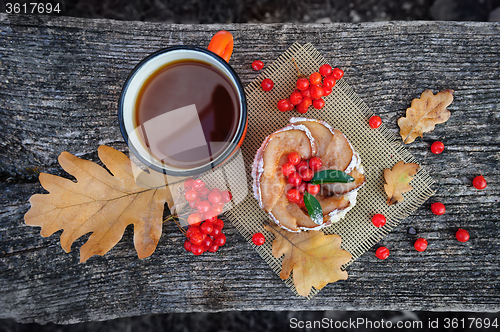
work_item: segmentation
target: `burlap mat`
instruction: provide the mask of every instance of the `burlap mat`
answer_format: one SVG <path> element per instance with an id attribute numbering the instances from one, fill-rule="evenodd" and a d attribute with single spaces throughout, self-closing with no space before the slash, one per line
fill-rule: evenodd
<path id="1" fill-rule="evenodd" d="M 310 110 L 303 116 L 324 120 L 345 134 L 361 157 L 367 180 L 366 184 L 359 190 L 356 206 L 339 222 L 323 230 L 328 234 L 339 234 L 342 239 L 341 247 L 352 255 L 352 260 L 343 267 L 344 269 L 392 230 L 401 220 L 407 217 L 434 193 L 430 187 L 433 181 L 422 167 L 411 183 L 413 190 L 404 194 L 405 201 L 389 207 L 386 202 L 387 198 L 383 188 L 383 168 L 392 168 L 397 161 L 416 162 L 414 158 L 383 125 L 375 130 L 369 127 L 368 120 L 373 114 L 366 105 L 342 78 L 336 85 L 330 95 L 325 97 L 326 105 L 322 110 Z M 225 180 L 235 182 L 230 186 L 238 196 L 231 208 L 225 212 L 226 216 L 276 273 L 280 273 L 282 259 L 275 259 L 272 254 L 272 244 L 274 236 L 264 230 L 263 223 L 269 219 L 260 207 L 253 196 L 251 171 L 255 153 L 267 135 L 286 125 L 291 117 L 302 115 L 294 111 L 282 113 L 277 110 L 277 102 L 290 94 L 295 87 L 297 72 L 292 59 L 296 62 L 302 74 L 308 75 L 318 70 L 326 61 L 310 43 L 303 46 L 296 43 L 291 47 L 249 85 L 245 89 L 248 105 L 248 132 L 238 158 L 243 158 L 245 175 L 237 166 Z M 381 228 L 374 227 L 371 222 L 371 216 L 376 213 L 383 213 L 387 219 L 387 224 Z M 266 238 L 266 243 L 259 247 L 253 245 L 251 239 L 255 232 L 262 232 Z M 275 87 L 269 92 L 263 92 L 259 83 L 265 78 L 272 78 Z M 293 275 L 284 282 L 298 295 L 293 284 Z M 231 161 L 224 168 L 239 164 Z M 313 289 L 309 298 L 317 294 L 318 290 Z"/>

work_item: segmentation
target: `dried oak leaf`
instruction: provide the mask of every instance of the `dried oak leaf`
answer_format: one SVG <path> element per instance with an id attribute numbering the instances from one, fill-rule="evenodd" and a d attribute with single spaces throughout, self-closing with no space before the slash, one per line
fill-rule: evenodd
<path id="1" fill-rule="evenodd" d="M 63 228 L 60 240 L 62 248 L 70 253 L 72 243 L 85 234 L 92 233 L 80 250 L 80 262 L 84 262 L 93 255 L 103 255 L 119 242 L 123 235 L 125 228 L 130 224 L 134 224 L 134 244 L 139 258 L 148 257 L 154 252 L 162 232 L 164 203 L 173 204 L 170 193 L 165 183 L 163 174 L 150 170 L 149 173 L 142 171 L 122 153 L 110 147 L 100 146 L 98 150 L 99 157 L 112 175 L 104 168 L 90 161 L 81 159 L 67 152 L 61 153 L 58 160 L 63 169 L 76 178 L 77 182 L 50 174 L 40 173 L 39 181 L 50 194 L 35 194 L 30 198 L 31 208 L 25 215 L 25 224 L 32 226 L 41 226 L 41 236 L 46 237 Z"/>
<path id="2" fill-rule="evenodd" d="M 279 258 L 284 254 L 280 278 L 287 279 L 293 269 L 293 281 L 298 294 L 305 297 L 309 295 L 312 286 L 319 290 L 329 283 L 333 283 L 340 279 L 345 280 L 348 276 L 347 272 L 340 269 L 342 265 L 350 261 L 352 255 L 340 248 L 341 238 L 337 235 L 326 235 L 320 231 L 312 231 L 297 233 L 293 233 L 286 231 L 274 224 L 268 224 L 263 227 L 276 236 L 272 246 L 272 253 L 275 258 Z"/>
<path id="3" fill-rule="evenodd" d="M 405 144 L 408 144 L 412 142 L 419 136 L 423 136 L 423 133 L 431 132 L 435 128 L 435 124 L 446 122 L 450 117 L 450 111 L 445 108 L 453 102 L 453 90 L 449 89 L 446 89 L 435 95 L 429 90 L 424 91 L 421 95 L 421 97 L 412 100 L 411 107 L 406 110 L 406 117 L 399 118 L 398 123 L 400 130 L 400 134 Z"/>
<path id="4" fill-rule="evenodd" d="M 385 191 L 388 197 L 387 202 L 388 205 L 392 205 L 399 201 L 400 202 L 404 200 L 402 193 L 407 192 L 412 190 L 413 188 L 409 183 L 413 178 L 413 177 L 418 171 L 420 167 L 418 164 L 412 163 L 408 163 L 406 164 L 402 161 L 397 162 L 392 169 L 384 169 L 384 175 L 386 183 L 384 186 Z"/>

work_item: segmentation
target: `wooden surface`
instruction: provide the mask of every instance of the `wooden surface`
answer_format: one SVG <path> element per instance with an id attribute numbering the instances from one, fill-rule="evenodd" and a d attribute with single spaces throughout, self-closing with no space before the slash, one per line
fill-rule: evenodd
<path id="1" fill-rule="evenodd" d="M 269 25 L 181 25 L 0 14 L 0 318 L 13 318 L 21 322 L 47 322 L 70 323 L 152 313 L 236 310 L 383 310 L 498 311 L 500 307 L 500 273 L 499 244 L 500 104 L 499 99 L 500 23 L 393 22 L 361 24 Z M 228 244 L 217 254 L 198 257 L 184 253 L 182 235 L 174 225 L 166 225 L 157 250 L 151 257 L 139 261 L 133 248 L 132 229 L 128 227 L 121 242 L 103 257 L 94 257 L 84 264 L 78 264 L 81 240 L 76 242 L 71 253 L 65 254 L 59 244 L 59 233 L 42 239 L 38 229 L 24 225 L 23 216 L 29 208 L 28 197 L 43 191 L 36 178 L 40 171 L 66 176 L 57 163 L 57 156 L 64 150 L 95 162 L 97 146 L 104 144 L 126 151 L 117 123 L 117 106 L 120 90 L 131 69 L 144 57 L 162 47 L 178 44 L 207 45 L 212 35 L 220 29 L 227 29 L 235 36 L 235 49 L 231 62 L 245 86 L 258 75 L 249 67 L 253 60 L 260 59 L 268 65 L 294 42 L 311 42 L 330 63 L 345 70 L 345 79 L 369 106 L 397 134 L 397 119 L 403 116 L 412 99 L 426 89 L 437 91 L 447 88 L 455 90 L 450 120 L 407 147 L 435 179 L 437 194 L 379 243 L 391 249 L 391 256 L 385 261 L 375 259 L 376 246 L 348 267 L 349 279 L 328 285 L 313 300 L 297 299 L 231 225 L 227 225 Z M 412 246 L 414 238 L 406 233 L 411 225 L 430 242 L 425 253 L 417 253 Z M 481 172 L 489 182 L 486 190 L 478 191 L 471 186 L 472 178 Z M 445 216 L 434 216 L 428 208 L 433 201 L 440 201 L 448 207 Z M 458 243 L 453 234 L 460 227 L 468 229 L 472 237 L 468 243 Z M 433 155 L 428 148 L 434 140 L 442 140 L 446 147 L 442 155 Z"/>

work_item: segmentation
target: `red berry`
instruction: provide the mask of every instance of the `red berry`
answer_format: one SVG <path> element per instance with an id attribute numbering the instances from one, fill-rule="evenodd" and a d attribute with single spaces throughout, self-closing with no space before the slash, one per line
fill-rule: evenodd
<path id="1" fill-rule="evenodd" d="M 212 190 L 208 196 L 208 198 L 209 202 L 213 204 L 217 204 L 221 202 L 222 198 L 221 199 L 221 194 L 219 192 Z"/>
<path id="2" fill-rule="evenodd" d="M 485 179 L 482 175 L 478 176 L 473 179 L 473 186 L 477 189 L 481 190 L 486 188 L 487 187 L 487 183 Z"/>
<path id="3" fill-rule="evenodd" d="M 295 172 L 296 170 L 294 165 L 290 163 L 284 163 L 282 167 L 282 173 L 284 176 L 288 176 Z"/>
<path id="4" fill-rule="evenodd" d="M 307 186 L 307 190 L 309 194 L 314 195 L 318 194 L 320 190 L 320 186 L 319 184 L 313 185 L 315 184 L 308 183 Z"/>
<path id="5" fill-rule="evenodd" d="M 218 213 L 215 212 L 217 211 L 211 210 L 203 214 L 202 220 L 209 220 L 209 221 L 213 220 L 217 218 Z"/>
<path id="6" fill-rule="evenodd" d="M 194 255 L 200 255 L 204 252 L 203 247 L 201 244 L 194 244 L 191 246 L 191 250 Z"/>
<path id="7" fill-rule="evenodd" d="M 440 141 L 435 141 L 431 146 L 431 152 L 435 154 L 439 154 L 443 152 L 444 148 L 444 144 Z"/>
<path id="8" fill-rule="evenodd" d="M 287 99 L 283 99 L 279 101 L 278 102 L 277 107 L 279 111 L 284 112 L 289 111 L 290 107 L 290 101 Z"/>
<path id="9" fill-rule="evenodd" d="M 184 188 L 186 191 L 192 188 L 194 181 L 194 179 L 190 178 L 186 180 L 185 180 L 184 184 Z"/>
<path id="10" fill-rule="evenodd" d="M 431 205 L 431 211 L 436 215 L 442 215 L 444 214 L 446 210 L 445 205 L 439 202 L 437 202 L 432 204 Z"/>
<path id="11" fill-rule="evenodd" d="M 213 241 L 211 237 L 210 236 L 206 236 L 202 242 L 201 244 L 205 252 L 206 251 L 210 248 L 209 247 L 213 244 Z"/>
<path id="12" fill-rule="evenodd" d="M 323 86 L 324 90 L 325 88 L 330 90 L 335 86 L 336 82 L 335 78 L 331 77 L 333 76 L 327 76 L 329 77 L 325 77 L 325 79 L 323 81 Z"/>
<path id="13" fill-rule="evenodd" d="M 191 208 L 194 208 L 198 202 L 199 203 L 201 200 L 198 198 L 197 197 L 194 201 L 190 201 L 189 204 Z"/>
<path id="14" fill-rule="evenodd" d="M 214 244 L 213 244 L 209 247 L 208 251 L 214 253 L 219 249 L 219 246 L 218 246 Z"/>
<path id="15" fill-rule="evenodd" d="M 311 85 L 317 85 L 321 84 L 321 82 L 322 78 L 320 73 L 316 72 L 315 72 L 310 75 L 309 80 Z"/>
<path id="16" fill-rule="evenodd" d="M 336 80 L 340 80 L 343 76 L 344 74 L 343 70 L 342 70 L 338 68 L 334 68 L 332 71 L 332 75 Z"/>
<path id="17" fill-rule="evenodd" d="M 195 180 L 194 180 L 192 185 L 193 189 L 198 190 L 202 189 L 201 188 L 205 187 L 205 185 L 204 181 L 203 181 L 199 179 Z"/>
<path id="18" fill-rule="evenodd" d="M 313 106 L 314 108 L 319 110 L 320 109 L 324 107 L 325 106 L 325 102 L 322 98 L 318 98 L 313 101 Z"/>
<path id="19" fill-rule="evenodd" d="M 226 242 L 226 237 L 222 232 L 220 235 L 215 238 L 213 243 L 219 246 L 219 247 L 223 246 Z"/>
<path id="20" fill-rule="evenodd" d="M 190 226 L 186 232 L 186 234 L 185 234 L 187 238 L 190 238 L 191 235 L 195 233 L 200 233 L 200 228 L 196 226 Z"/>
<path id="21" fill-rule="evenodd" d="M 193 213 L 188 216 L 188 224 L 191 225 L 195 225 L 201 222 L 202 221 L 201 216 L 201 214 L 196 212 L 197 213 Z"/>
<path id="22" fill-rule="evenodd" d="M 457 240 L 460 242 L 466 242 L 470 239 L 470 235 L 469 234 L 466 230 L 462 229 L 458 229 L 458 230 L 455 235 L 456 235 Z"/>
<path id="23" fill-rule="evenodd" d="M 191 252 L 192 250 L 192 246 L 191 242 L 188 241 L 190 240 L 185 240 L 184 245 L 184 247 L 187 252 Z"/>
<path id="24" fill-rule="evenodd" d="M 287 157 L 288 162 L 294 166 L 295 166 L 301 162 L 301 158 L 299 153 L 295 152 L 291 152 Z"/>
<path id="25" fill-rule="evenodd" d="M 212 207 L 211 211 L 217 215 L 221 214 L 223 212 L 224 204 L 225 203 L 218 203 L 220 204 L 216 204 L 212 205 Z"/>
<path id="26" fill-rule="evenodd" d="M 372 216 L 372 222 L 375 227 L 383 227 L 386 223 L 386 219 L 384 215 L 380 214 L 376 214 Z"/>
<path id="27" fill-rule="evenodd" d="M 287 178 L 287 182 L 293 186 L 296 187 L 300 185 L 302 181 L 302 177 L 297 173 L 293 173 Z"/>
<path id="28" fill-rule="evenodd" d="M 298 186 L 296 188 L 299 192 L 299 193 L 303 194 L 306 190 L 307 184 L 304 182 L 303 182 Z"/>
<path id="29" fill-rule="evenodd" d="M 388 258 L 390 254 L 390 252 L 388 248 L 384 247 L 379 247 L 376 251 L 376 257 L 382 260 L 384 260 Z"/>
<path id="30" fill-rule="evenodd" d="M 263 62 L 259 60 L 256 60 L 252 62 L 252 65 L 251 65 L 254 70 L 258 71 L 262 69 L 263 69 L 264 65 L 264 63 Z"/>
<path id="31" fill-rule="evenodd" d="M 264 91 L 271 91 L 274 85 L 273 81 L 271 79 L 267 78 L 268 79 L 264 79 L 261 83 L 261 86 Z"/>
<path id="32" fill-rule="evenodd" d="M 197 192 L 199 197 L 203 197 L 208 195 L 210 192 L 210 191 L 207 187 L 203 187 L 197 190 Z"/>
<path id="33" fill-rule="evenodd" d="M 288 104 L 288 111 L 290 111 L 294 109 L 295 107 L 290 101 Z"/>
<path id="34" fill-rule="evenodd" d="M 290 95 L 289 99 L 291 104 L 293 105 L 297 105 L 302 101 L 303 97 L 301 93 L 299 92 L 294 92 Z"/>
<path id="35" fill-rule="evenodd" d="M 221 193 L 222 202 L 225 203 L 230 202 L 232 198 L 232 194 L 228 191 L 226 190 Z"/>
<path id="36" fill-rule="evenodd" d="M 300 172 L 300 176 L 301 176 L 303 181 L 311 181 L 314 175 L 314 171 L 312 169 L 308 168 Z"/>
<path id="37" fill-rule="evenodd" d="M 414 246 L 417 251 L 422 252 L 426 250 L 428 244 L 427 240 L 423 238 L 420 238 L 415 241 Z"/>
<path id="38" fill-rule="evenodd" d="M 321 66 L 320 65 L 319 72 L 323 77 L 329 76 L 330 75 L 332 71 L 332 67 L 330 65 L 326 64 L 325 64 Z"/>
<path id="39" fill-rule="evenodd" d="M 293 203 L 299 203 L 301 195 L 298 189 L 293 188 L 293 189 L 288 190 L 288 191 L 286 195 L 288 200 Z"/>
<path id="40" fill-rule="evenodd" d="M 217 219 L 217 216 L 212 216 L 208 218 L 204 218 L 203 220 L 213 222 L 211 223 L 215 223 Z M 207 216 L 207 213 L 203 215 L 203 217 Z"/>
<path id="41" fill-rule="evenodd" d="M 222 230 L 224 226 L 224 224 L 223 220 L 219 219 L 217 219 L 214 223 L 214 227 L 220 228 Z"/>
<path id="42" fill-rule="evenodd" d="M 330 89 L 323 87 L 324 93 L 324 97 L 325 97 L 331 94 L 332 90 L 333 89 Z"/>
<path id="43" fill-rule="evenodd" d="M 189 202 L 191 202 L 195 201 L 198 196 L 198 193 L 193 189 L 189 189 L 191 190 L 186 191 L 185 195 L 185 199 Z"/>
<path id="44" fill-rule="evenodd" d="M 299 203 L 297 203 L 300 208 L 305 208 L 304 196 L 302 195 L 300 200 Z"/>
<path id="45" fill-rule="evenodd" d="M 201 224 L 200 229 L 201 232 L 208 235 L 211 234 L 214 228 L 213 224 L 211 223 L 212 222 L 206 221 Z"/>
<path id="46" fill-rule="evenodd" d="M 210 234 L 211 237 L 214 238 L 218 236 L 222 232 L 221 228 L 220 228 L 215 225 L 214 224 L 213 230 Z"/>
<path id="47" fill-rule="evenodd" d="M 195 207 L 201 214 L 205 213 L 211 210 L 212 207 L 209 201 L 203 200 L 196 204 Z"/>
<path id="48" fill-rule="evenodd" d="M 264 244 L 265 242 L 265 238 L 263 234 L 259 232 L 260 233 L 255 233 L 252 237 L 252 241 L 256 246 L 260 246 Z"/>
<path id="49" fill-rule="evenodd" d="M 310 88 L 308 88 L 299 92 L 301 93 L 301 94 L 303 98 L 308 97 L 310 98 L 311 97 Z"/>
<path id="50" fill-rule="evenodd" d="M 318 157 L 312 157 L 309 161 L 309 166 L 312 170 L 317 171 L 322 167 L 322 160 Z"/>
<path id="51" fill-rule="evenodd" d="M 302 113 L 300 114 L 304 114 L 307 113 L 309 106 L 307 106 L 301 102 L 298 106 L 297 104 L 297 109 L 296 107 L 297 112 Z"/>
<path id="52" fill-rule="evenodd" d="M 369 120 L 369 126 L 374 129 L 378 128 L 381 125 L 382 121 L 380 117 L 378 116 L 372 116 Z"/>
<path id="53" fill-rule="evenodd" d="M 309 108 L 312 104 L 312 99 L 308 97 L 304 97 L 300 103 L 297 107 L 297 111 L 300 113 L 306 113 Z"/>
<path id="54" fill-rule="evenodd" d="M 309 97 L 304 97 L 302 101 L 299 104 L 299 106 L 301 106 L 305 108 L 306 109 L 310 106 L 312 105 L 312 99 Z"/>
<path id="55" fill-rule="evenodd" d="M 302 90 L 300 91 L 307 89 L 309 86 L 309 82 L 307 78 L 299 78 L 296 83 L 296 85 L 297 89 Z"/>
<path id="56" fill-rule="evenodd" d="M 308 163 L 307 161 L 300 161 L 296 166 L 297 173 L 298 171 L 299 173 L 308 168 L 309 168 Z"/>
<path id="57" fill-rule="evenodd" d="M 318 86 L 312 86 L 311 89 L 311 98 L 314 99 L 320 98 L 324 95 L 324 91 L 322 87 Z"/>
<path id="58" fill-rule="evenodd" d="M 194 233 L 189 237 L 189 241 L 194 245 L 197 244 L 201 244 L 203 241 L 207 236 L 206 234 L 200 233 Z"/>

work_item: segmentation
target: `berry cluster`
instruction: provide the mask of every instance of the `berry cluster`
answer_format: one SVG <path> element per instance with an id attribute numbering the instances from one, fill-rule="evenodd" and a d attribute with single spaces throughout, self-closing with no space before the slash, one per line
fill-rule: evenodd
<path id="1" fill-rule="evenodd" d="M 206 251 L 214 253 L 222 246 L 226 243 L 226 236 L 221 232 L 224 226 L 224 222 L 216 217 L 208 219 L 201 223 L 194 225 L 190 225 L 185 235 L 187 238 L 184 243 L 184 247 L 186 251 L 191 252 L 195 255 L 200 255 Z"/>
<path id="2" fill-rule="evenodd" d="M 306 182 L 311 181 L 316 171 L 320 169 L 322 165 L 322 160 L 316 156 L 308 160 L 302 160 L 300 156 L 297 152 L 291 152 L 287 157 L 287 163 L 283 164 L 282 169 L 282 173 L 287 179 L 287 183 L 293 187 L 288 190 L 286 195 L 288 200 L 293 203 L 297 203 L 301 207 L 305 207 L 304 202 L 304 193 L 306 190 L 312 195 L 318 194 L 320 190 L 320 185 Z"/>
<path id="3" fill-rule="evenodd" d="M 224 204 L 228 202 L 233 198 L 229 191 L 222 191 L 217 188 L 210 189 L 206 186 L 205 182 L 199 179 L 187 179 L 184 183 L 184 197 L 189 203 L 190 207 L 196 211 L 189 214 L 187 221 L 189 225 L 186 235 L 187 239 L 184 244 L 186 251 L 191 252 L 196 255 L 201 255 L 204 251 L 216 252 L 220 246 L 224 245 L 226 241 L 226 237 L 222 232 L 224 225 L 223 220 L 216 218 L 223 210 Z"/>
<path id="4" fill-rule="evenodd" d="M 322 98 L 330 94 L 337 81 L 343 77 L 344 73 L 341 69 L 337 68 L 332 69 L 331 65 L 325 64 L 319 68 L 319 72 L 315 72 L 310 75 L 308 79 L 303 77 L 298 79 L 296 83 L 296 89 L 291 94 L 288 99 L 283 99 L 278 102 L 277 107 L 281 112 L 292 111 L 296 106 L 298 113 L 306 113 L 311 105 L 316 109 L 324 108 L 325 102 Z"/>

